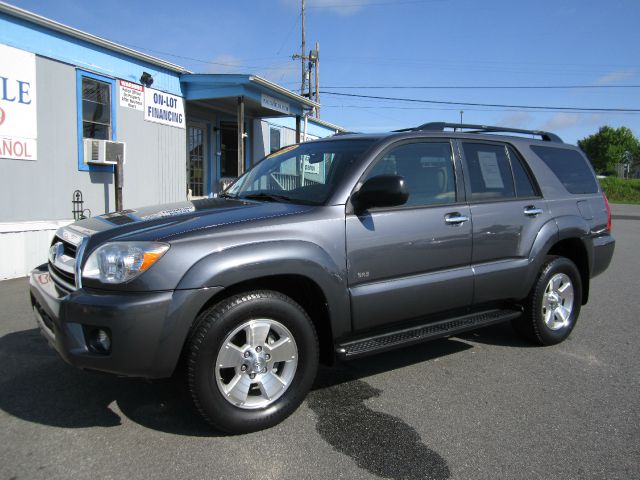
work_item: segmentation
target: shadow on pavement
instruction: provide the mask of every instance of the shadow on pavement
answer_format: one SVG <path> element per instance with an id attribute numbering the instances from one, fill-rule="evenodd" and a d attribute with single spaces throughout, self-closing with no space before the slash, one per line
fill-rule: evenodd
<path id="1" fill-rule="evenodd" d="M 151 429 L 186 436 L 217 436 L 192 408 L 188 394 L 181 381 L 176 379 L 149 382 L 138 379 L 128 379 L 82 371 L 66 364 L 46 343 L 36 328 L 9 334 L 0 338 L 0 408 L 9 414 L 24 420 L 44 425 L 65 428 L 111 427 L 121 425 L 123 417 Z M 320 370 L 315 384 L 307 402 L 318 416 L 317 430 L 335 449 L 353 457 L 357 463 L 375 473 L 393 478 L 417 478 L 411 471 L 398 467 L 406 461 L 423 469 L 421 478 L 429 478 L 424 472 L 432 472 L 435 478 L 448 478 L 448 469 L 443 459 L 420 442 L 419 436 L 413 428 L 393 416 L 371 410 L 363 402 L 382 393 L 362 380 L 370 375 L 401 368 L 472 348 L 469 344 L 452 339 L 436 341 L 408 349 L 389 352 Z M 372 459 L 372 455 L 385 461 L 376 463 Z M 394 464 L 399 477 L 389 470 Z M 389 439 L 382 442 L 380 436 Z"/>
<path id="2" fill-rule="evenodd" d="M 497 324 L 491 325 L 480 329 L 471 331 L 458 335 L 457 338 L 477 343 L 506 347 L 525 348 L 536 348 L 535 345 L 519 336 L 519 335 L 513 328 L 509 322 L 504 322 Z"/>

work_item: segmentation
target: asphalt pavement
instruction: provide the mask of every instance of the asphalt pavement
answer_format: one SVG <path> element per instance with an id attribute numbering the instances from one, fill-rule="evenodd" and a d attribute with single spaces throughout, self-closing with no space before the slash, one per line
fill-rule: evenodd
<path id="1" fill-rule="evenodd" d="M 535 348 L 516 338 L 509 325 L 493 326 L 455 338 L 428 343 L 321 370 L 316 385 L 303 405 L 286 421 L 270 430 L 242 436 L 222 436 L 210 430 L 194 413 L 179 381 L 148 382 L 83 372 L 67 365 L 49 348 L 36 329 L 28 301 L 27 280 L 19 279 L 0 282 L 0 479 L 172 479 L 176 478 L 205 479 L 373 479 L 640 479 L 640 384 L 639 273 L 640 207 L 614 207 L 614 235 L 618 241 L 611 268 L 592 282 L 591 298 L 570 338 L 559 346 Z"/>

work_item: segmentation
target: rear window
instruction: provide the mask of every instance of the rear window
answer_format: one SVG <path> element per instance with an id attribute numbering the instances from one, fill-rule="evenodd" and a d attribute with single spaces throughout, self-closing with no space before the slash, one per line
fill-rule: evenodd
<path id="1" fill-rule="evenodd" d="M 567 149 L 542 146 L 531 146 L 531 148 L 545 163 L 554 173 L 563 184 L 568 191 L 573 194 L 581 194 L 596 193 L 598 190 L 596 180 L 584 157 L 578 151 Z"/>

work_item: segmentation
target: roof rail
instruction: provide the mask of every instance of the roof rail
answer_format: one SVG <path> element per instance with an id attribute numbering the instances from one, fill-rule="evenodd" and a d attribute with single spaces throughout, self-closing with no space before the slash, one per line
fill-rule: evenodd
<path id="1" fill-rule="evenodd" d="M 460 129 L 473 130 L 465 133 L 481 133 L 485 132 L 508 133 L 513 133 L 526 134 L 540 136 L 545 141 L 560 143 L 563 143 L 562 139 L 554 133 L 538 130 L 531 130 L 510 128 L 506 127 L 456 123 L 436 122 L 432 122 L 430 123 L 426 123 L 417 127 L 398 130 L 396 132 L 413 131 L 444 131 L 446 127 L 456 130 Z"/>

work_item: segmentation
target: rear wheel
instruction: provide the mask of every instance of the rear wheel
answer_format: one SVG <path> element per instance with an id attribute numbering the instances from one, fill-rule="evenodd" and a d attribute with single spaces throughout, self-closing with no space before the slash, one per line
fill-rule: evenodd
<path id="1" fill-rule="evenodd" d="M 514 328 L 526 338 L 540 345 L 552 345 L 564 341 L 572 331 L 579 316 L 582 298 L 582 290 L 581 279 L 578 269 L 572 261 L 564 257 L 548 256 L 531 292 L 525 303 L 525 311 L 521 317 L 513 321 Z"/>
<path id="2" fill-rule="evenodd" d="M 256 291 L 228 298 L 202 313 L 189 345 L 188 358 L 189 385 L 195 405 L 206 420 L 217 429 L 229 433 L 244 433 L 270 427 L 280 422 L 299 406 L 312 384 L 318 366 L 318 343 L 314 327 L 306 312 L 290 298 L 274 291 Z"/>

